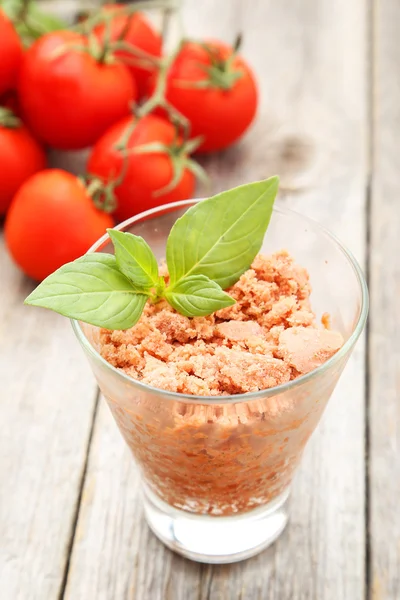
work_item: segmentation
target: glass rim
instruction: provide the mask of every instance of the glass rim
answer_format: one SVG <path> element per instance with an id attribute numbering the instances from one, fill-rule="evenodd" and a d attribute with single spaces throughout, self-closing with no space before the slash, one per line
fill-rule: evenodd
<path id="1" fill-rule="evenodd" d="M 293 389 L 312 380 L 330 369 L 348 353 L 357 341 L 364 327 L 367 318 L 369 305 L 369 297 L 367 285 L 362 269 L 351 251 L 346 248 L 333 233 L 315 220 L 298 212 L 275 203 L 273 212 L 295 216 L 319 230 L 335 243 L 348 260 L 358 281 L 361 291 L 361 307 L 357 322 L 352 332 L 341 348 L 325 362 L 313 370 L 290 381 L 267 389 L 251 392 L 221 396 L 209 396 L 193 395 L 165 390 L 151 386 L 133 378 L 112 365 L 101 356 L 86 337 L 78 320 L 70 319 L 75 334 L 82 345 L 94 359 L 113 372 L 123 383 L 127 383 L 154 395 L 162 395 L 171 399 L 196 404 L 234 404 L 240 402 L 248 402 L 278 395 Z M 142 212 L 113 227 L 118 230 L 124 229 L 140 221 L 145 217 L 160 215 L 165 212 L 191 205 L 202 200 L 202 198 L 195 198 L 162 205 Z M 90 247 L 87 254 L 97 251 L 110 240 L 108 233 L 106 233 Z"/>

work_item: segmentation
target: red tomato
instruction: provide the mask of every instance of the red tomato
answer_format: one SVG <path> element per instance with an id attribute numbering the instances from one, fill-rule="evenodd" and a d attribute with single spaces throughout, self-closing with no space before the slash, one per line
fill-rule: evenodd
<path id="1" fill-rule="evenodd" d="M 202 45 L 195 43 L 186 43 L 169 70 L 166 94 L 167 99 L 191 122 L 192 136 L 204 135 L 205 139 L 197 151 L 208 152 L 224 149 L 236 141 L 242 135 L 252 122 L 256 113 L 257 103 L 257 89 L 254 77 L 249 67 L 241 57 L 235 56 L 231 66 L 227 66 L 227 61 L 232 54 L 232 48 L 219 42 L 206 42 L 209 52 Z M 155 76 L 149 85 L 149 92 L 153 93 L 155 86 Z M 214 53 L 214 60 L 212 60 L 210 53 Z"/>
<path id="2" fill-rule="evenodd" d="M 64 264 L 77 258 L 85 253 L 95 241 L 105 233 L 106 229 L 114 225 L 111 216 L 97 209 L 94 205 L 86 189 L 77 177 L 64 171 L 56 169 L 48 169 L 36 174 L 26 181 L 15 196 L 8 213 L 5 224 L 5 233 L 6 243 L 13 259 L 26 274 L 36 280 L 40 281 Z"/>
<path id="3" fill-rule="evenodd" d="M 114 190 L 118 204 L 114 214 L 117 220 L 124 220 L 138 213 L 162 204 L 193 197 L 195 181 L 194 174 L 184 165 L 188 157 L 183 149 L 175 149 L 176 161 L 182 161 L 183 165 L 182 175 L 175 187 L 158 195 L 157 192 L 172 182 L 174 171 L 173 158 L 168 153 L 157 151 L 142 154 L 130 152 L 127 157 L 127 164 L 123 182 Z M 132 123 L 132 118 L 121 120 L 101 137 L 94 147 L 88 162 L 88 172 L 107 182 L 117 177 L 121 172 L 123 161 L 122 154 L 115 147 L 121 136 Z M 136 122 L 136 126 L 129 138 L 127 148 L 131 150 L 140 146 L 156 142 L 161 143 L 171 149 L 175 138 L 175 131 L 173 125 L 167 121 L 154 115 L 149 115 Z"/>
<path id="4" fill-rule="evenodd" d="M 126 31 L 123 39 L 129 45 L 142 51 L 154 57 L 160 57 L 162 50 L 162 38 L 153 28 L 143 15 L 137 12 L 130 16 L 124 13 L 119 14 L 115 11 L 119 9 L 123 11 L 125 7 L 119 3 L 114 5 L 105 5 L 102 10 L 106 15 L 109 11 L 115 13 L 111 21 L 110 36 L 111 43 L 118 40 L 122 32 Z M 147 89 L 149 79 L 156 69 L 151 64 L 147 64 L 130 52 L 121 50 L 115 52 L 115 56 L 119 58 L 122 62 L 126 62 L 128 68 L 137 85 L 140 98 L 144 95 Z M 100 24 L 94 30 L 99 40 L 103 41 L 105 36 L 106 24 Z"/>
<path id="5" fill-rule="evenodd" d="M 4 215 L 14 196 L 24 181 L 30 177 L 35 173 L 45 168 L 46 164 L 46 159 L 44 151 L 28 130 L 19 120 L 14 117 L 10 111 L 0 108 L 0 215 Z"/>
<path id="6" fill-rule="evenodd" d="M 19 103 L 19 99 L 16 90 L 10 90 L 3 94 L 0 98 L 0 108 L 2 107 L 10 109 L 16 116 L 20 116 Z"/>
<path id="7" fill-rule="evenodd" d="M 0 9 L 0 95 L 9 90 L 15 88 L 17 82 L 18 74 L 23 55 L 22 45 L 19 37 L 12 23 Z"/>
<path id="8" fill-rule="evenodd" d="M 109 126 L 130 113 L 130 104 L 137 94 L 127 68 L 110 57 L 104 63 L 89 53 L 88 42 L 85 37 L 72 32 L 61 31 L 48 34 L 39 39 L 26 53 L 21 69 L 19 87 L 21 110 L 33 132 L 43 141 L 56 148 L 68 150 L 79 149 L 92 145 Z"/>

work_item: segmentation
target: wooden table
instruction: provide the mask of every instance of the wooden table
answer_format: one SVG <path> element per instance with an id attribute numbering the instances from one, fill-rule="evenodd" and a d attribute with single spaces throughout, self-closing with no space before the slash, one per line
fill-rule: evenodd
<path id="1" fill-rule="evenodd" d="M 281 174 L 281 203 L 311 216 L 333 230 L 354 252 L 367 273 L 371 291 L 371 309 L 367 339 L 359 342 L 319 427 L 308 447 L 294 485 L 291 503 L 291 524 L 277 543 L 254 559 L 230 566 L 206 566 L 187 561 L 166 549 L 149 531 L 145 524 L 138 490 L 138 472 L 103 400 L 99 400 L 95 383 L 67 320 L 43 310 L 24 307 L 22 302 L 33 286 L 11 263 L 3 248 L 0 255 L 1 284 L 0 343 L 1 396 L 0 409 L 0 595 L 3 600 L 207 600 L 400 600 L 400 448 L 400 315 L 400 2 L 393 0 L 187 0 L 183 12 L 184 27 L 193 36 L 214 36 L 230 42 L 238 31 L 244 32 L 243 53 L 258 74 L 261 102 L 257 123 L 238 146 L 206 161 L 216 191 L 276 173 Z"/>

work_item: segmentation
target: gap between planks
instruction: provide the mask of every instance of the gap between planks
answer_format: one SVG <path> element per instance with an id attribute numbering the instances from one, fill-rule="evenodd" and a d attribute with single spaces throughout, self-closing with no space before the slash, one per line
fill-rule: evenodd
<path id="1" fill-rule="evenodd" d="M 371 248 L 371 218 L 372 196 L 372 183 L 374 163 L 374 142 L 375 134 L 374 125 L 375 97 L 374 93 L 375 71 L 375 32 L 374 28 L 375 0 L 368 0 L 367 41 L 367 111 L 368 117 L 367 121 L 368 127 L 368 178 L 366 190 L 365 222 L 366 226 L 365 253 L 365 275 L 368 288 L 370 290 L 371 270 L 371 262 L 370 258 Z M 364 509 L 365 529 L 365 600 L 369 600 L 371 595 L 372 578 L 371 573 L 371 508 L 370 487 L 371 483 L 370 462 L 370 374 L 369 370 L 370 352 L 370 317 L 366 321 L 365 366 L 365 428 L 364 432 L 365 440 L 365 505 Z"/>
<path id="2" fill-rule="evenodd" d="M 71 524 L 71 529 L 68 542 L 65 559 L 65 566 L 58 596 L 58 600 L 63 600 L 67 584 L 71 558 L 77 527 L 82 500 L 82 496 L 85 484 L 91 445 L 93 437 L 100 399 L 100 389 L 97 387 L 90 428 L 87 442 L 85 459 L 83 463 L 78 489 L 75 509 Z"/>

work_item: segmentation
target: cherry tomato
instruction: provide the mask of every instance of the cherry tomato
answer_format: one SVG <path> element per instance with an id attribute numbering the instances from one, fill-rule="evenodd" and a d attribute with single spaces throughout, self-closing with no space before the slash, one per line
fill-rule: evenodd
<path id="1" fill-rule="evenodd" d="M 208 152 L 224 149 L 239 139 L 249 126 L 255 117 L 257 105 L 257 89 L 253 74 L 243 59 L 236 55 L 232 57 L 233 49 L 219 42 L 211 41 L 203 45 L 196 43 L 186 43 L 169 70 L 166 97 L 191 123 L 193 137 L 202 135 L 206 138 L 197 151 Z M 148 87 L 151 94 L 154 90 L 155 78 L 154 75 Z"/>
<path id="2" fill-rule="evenodd" d="M 15 88 L 17 82 L 18 74 L 23 55 L 22 45 L 19 37 L 12 23 L 4 13 L 0 9 L 0 95 L 9 90 Z"/>
<path id="3" fill-rule="evenodd" d="M 189 167 L 188 157 L 183 146 L 174 143 L 175 137 L 175 129 L 171 123 L 155 115 L 148 115 L 135 122 L 135 126 L 127 142 L 128 153 L 126 159 L 125 172 L 122 183 L 115 188 L 115 193 L 117 205 L 114 215 L 117 220 L 124 220 L 138 213 L 162 204 L 193 197 L 195 178 Z M 132 117 L 121 121 L 115 125 L 101 137 L 94 147 L 88 161 L 88 173 L 97 176 L 105 182 L 115 179 L 123 172 L 123 158 L 121 152 L 115 147 L 132 123 Z M 134 152 L 134 150 L 152 143 L 158 143 L 164 146 L 166 151 L 154 151 L 143 153 Z M 166 186 L 170 185 L 177 169 L 182 173 L 173 189 L 162 191 Z"/>
<path id="4" fill-rule="evenodd" d="M 85 37 L 72 32 L 61 31 L 48 34 L 39 39 L 26 53 L 21 69 L 19 87 L 21 110 L 28 124 L 39 139 L 56 148 L 66 150 L 80 149 L 92 145 L 109 126 L 130 113 L 130 104 L 136 97 L 137 93 L 127 68 L 108 54 L 102 63 L 100 48 L 90 48 Z"/>
<path id="5" fill-rule="evenodd" d="M 104 234 L 107 228 L 114 226 L 111 216 L 97 209 L 83 184 L 75 175 L 56 169 L 47 169 L 33 176 L 24 183 L 12 201 L 5 223 L 5 233 L 6 243 L 13 259 L 26 274 L 36 280 L 40 281 L 64 264 L 77 258 L 85 253 L 96 240 Z"/>
<path id="6" fill-rule="evenodd" d="M 46 163 L 46 159 L 44 151 L 28 130 L 19 119 L 15 117 L 11 111 L 0 107 L 0 215 L 4 215 L 14 196 L 22 184 L 35 173 L 45 168 Z"/>
<path id="7" fill-rule="evenodd" d="M 130 16 L 121 12 L 118 14 L 119 8 L 122 12 L 125 7 L 119 3 L 112 5 L 105 5 L 101 11 L 106 14 L 112 12 L 115 14 L 110 21 L 110 42 L 116 42 L 124 31 L 123 41 L 128 45 L 146 53 L 152 57 L 160 57 L 162 49 L 162 38 L 154 29 L 142 14 L 137 11 Z M 149 79 L 156 69 L 150 63 L 146 64 L 142 57 L 136 56 L 131 52 L 123 50 L 117 50 L 114 55 L 127 65 L 130 72 L 138 87 L 139 97 L 142 97 L 146 92 Z M 105 37 L 106 25 L 102 23 L 96 27 L 94 31 L 100 41 L 103 41 Z"/>

